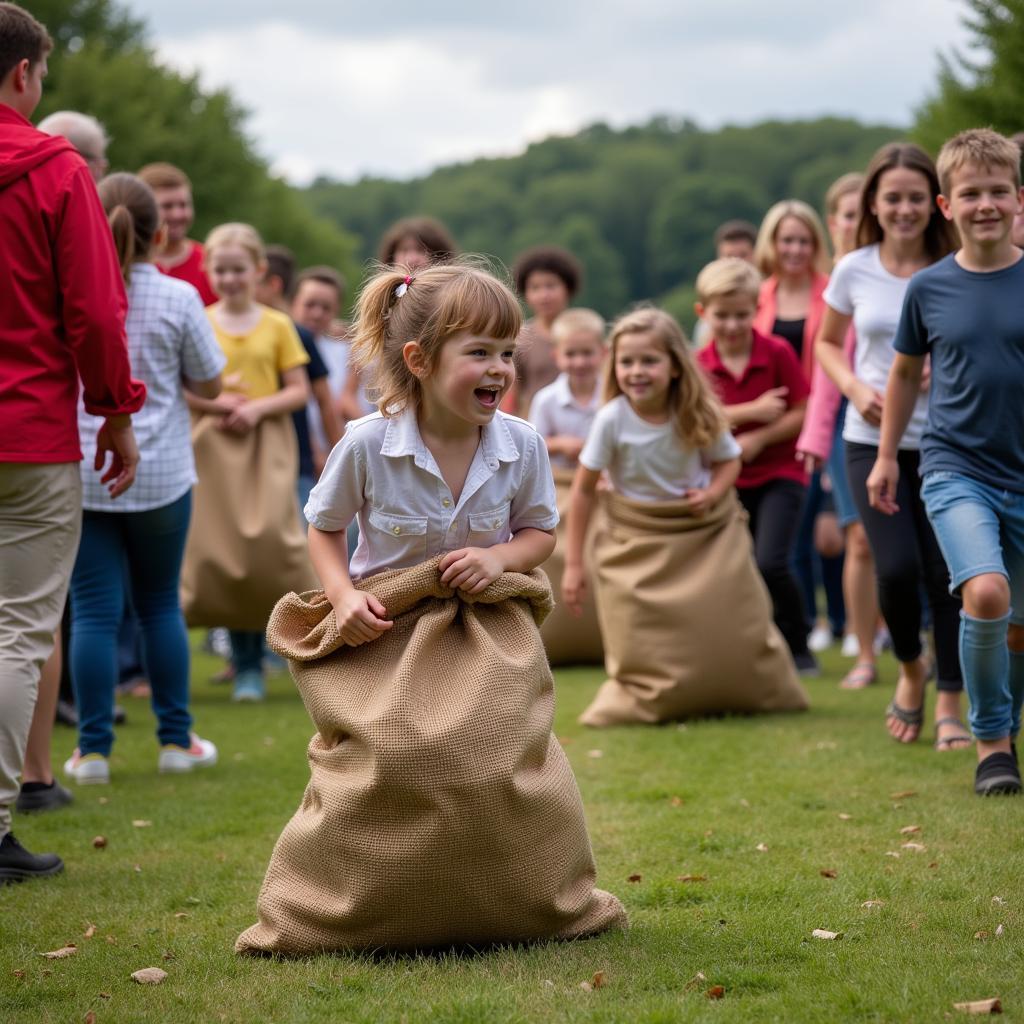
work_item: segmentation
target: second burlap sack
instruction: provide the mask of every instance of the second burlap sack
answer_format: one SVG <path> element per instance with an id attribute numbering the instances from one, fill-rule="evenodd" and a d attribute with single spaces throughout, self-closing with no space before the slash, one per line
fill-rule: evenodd
<path id="1" fill-rule="evenodd" d="M 303 955 L 335 950 L 400 949 L 581 937 L 626 923 L 617 897 L 594 888 L 595 870 L 579 792 L 571 768 L 552 732 L 553 682 L 537 627 L 551 606 L 550 588 L 542 572 L 504 574 L 478 596 L 455 593 L 441 582 L 436 559 L 415 568 L 382 573 L 357 585 L 380 599 L 395 625 L 374 642 L 353 648 L 341 644 L 333 611 L 322 592 L 287 596 L 276 606 L 268 627 L 268 645 L 290 660 L 293 677 L 317 730 L 307 749 L 311 775 L 302 803 L 276 843 L 258 900 L 259 921 L 237 938 L 237 952 Z"/>
<path id="2" fill-rule="evenodd" d="M 745 713 L 807 709 L 808 697 L 800 682 L 787 647 L 773 621 L 771 600 L 754 561 L 746 516 L 732 490 L 702 518 L 687 514 L 679 502 L 638 502 L 613 494 L 606 495 L 604 523 L 596 539 L 594 565 L 608 678 L 579 719 L 584 725 L 603 726 L 634 722 L 651 723 L 721 712 Z"/>
<path id="3" fill-rule="evenodd" d="M 560 521 L 556 533 L 556 548 L 542 567 L 550 580 L 556 603 L 552 612 L 543 622 L 541 633 L 550 663 L 555 666 L 579 664 L 583 665 L 602 664 L 604 656 L 590 569 L 593 563 L 594 540 L 600 527 L 603 514 L 600 502 L 596 502 L 585 542 L 584 563 L 587 585 L 581 617 L 572 616 L 561 599 L 561 583 L 565 561 L 569 501 L 574 472 L 570 469 L 553 467 Z"/>

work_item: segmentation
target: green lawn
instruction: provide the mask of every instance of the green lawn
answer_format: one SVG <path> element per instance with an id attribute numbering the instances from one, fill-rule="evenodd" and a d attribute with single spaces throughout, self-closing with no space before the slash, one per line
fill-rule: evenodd
<path id="1" fill-rule="evenodd" d="M 602 886 L 618 893 L 631 915 L 630 931 L 569 945 L 546 945 L 473 956 L 384 958 L 341 956 L 286 962 L 240 959 L 231 951 L 235 936 L 255 920 L 255 898 L 275 838 L 300 800 L 307 777 L 305 747 L 312 728 L 287 676 L 274 676 L 266 705 L 232 707 L 226 688 L 210 685 L 211 659 L 196 657 L 194 703 L 198 730 L 220 745 L 220 765 L 189 777 L 156 776 L 151 714 L 143 701 L 128 699 L 129 724 L 119 730 L 110 787 L 79 788 L 69 810 L 16 822 L 16 831 L 30 849 L 59 851 L 68 866 L 61 878 L 0 889 L 0 1020 L 22 1022 L 135 1021 L 509 1022 L 514 1021 L 932 1021 L 954 1016 L 953 1002 L 1000 996 L 1008 1019 L 1024 1021 L 1024 853 L 1024 804 L 1011 798 L 977 799 L 971 791 L 973 753 L 934 753 L 930 727 L 914 747 L 899 747 L 884 732 L 882 714 L 894 674 L 894 662 L 883 661 L 883 685 L 859 694 L 841 693 L 835 684 L 845 664 L 831 654 L 825 678 L 809 682 L 814 709 L 808 714 L 593 732 L 574 722 L 602 676 L 597 670 L 559 671 L 556 730 L 575 768 L 586 806 Z M 160 987 L 136 986 L 129 975 L 147 965 L 165 968 L 169 976 Z M 57 729 L 54 758 L 61 763 L 74 744 L 70 731 Z M 39 956 L 74 942 L 78 954 L 55 961 Z M 818 928 L 843 933 L 837 942 L 811 938 Z M 605 983 L 589 991 L 580 987 L 602 971 Z M 712 985 L 725 988 L 719 1001 L 705 996 Z"/>

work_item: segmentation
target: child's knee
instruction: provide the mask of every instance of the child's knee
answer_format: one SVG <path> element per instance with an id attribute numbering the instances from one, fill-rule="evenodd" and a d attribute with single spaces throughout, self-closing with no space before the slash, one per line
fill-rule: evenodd
<path id="1" fill-rule="evenodd" d="M 1002 618 L 1009 613 L 1010 599 L 1009 585 L 1005 577 L 997 573 L 984 573 L 966 581 L 961 588 L 964 609 L 967 614 L 975 618 L 988 619 Z"/>
<path id="2" fill-rule="evenodd" d="M 873 563 L 873 557 L 866 533 L 860 523 L 855 523 L 850 526 L 847 535 L 847 547 L 848 557 L 852 557 L 859 562 Z"/>
<path id="3" fill-rule="evenodd" d="M 1024 625 L 1016 624 L 1011 623 L 1008 627 L 1007 641 L 1007 645 L 1010 651 L 1016 654 L 1024 654 Z"/>

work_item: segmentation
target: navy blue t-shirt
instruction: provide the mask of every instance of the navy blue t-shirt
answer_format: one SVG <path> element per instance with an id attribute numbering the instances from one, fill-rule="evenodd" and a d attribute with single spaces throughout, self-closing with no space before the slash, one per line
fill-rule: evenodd
<path id="1" fill-rule="evenodd" d="M 315 473 L 306 406 L 292 413 L 298 443 L 299 457 L 299 475 L 312 477 Z M 309 361 L 305 366 L 310 382 L 327 377 L 329 372 L 316 346 L 314 334 L 309 330 L 295 323 L 296 330 L 309 357 Z"/>
<path id="2" fill-rule="evenodd" d="M 950 470 L 1007 491 L 1024 492 L 1024 258 L 1002 270 L 984 273 L 964 270 L 951 255 L 914 275 L 908 287 L 894 345 L 896 351 L 913 356 L 931 355 L 931 385 L 927 426 L 923 435 L 921 473 Z"/>

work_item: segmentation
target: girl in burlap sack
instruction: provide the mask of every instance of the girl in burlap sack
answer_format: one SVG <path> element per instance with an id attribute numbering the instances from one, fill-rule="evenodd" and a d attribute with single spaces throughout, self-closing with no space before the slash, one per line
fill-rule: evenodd
<path id="1" fill-rule="evenodd" d="M 265 249 L 257 231 L 247 224 L 228 223 L 213 229 L 205 243 L 205 265 L 218 301 L 206 309 L 217 340 L 227 359 L 223 393 L 214 400 L 188 396 L 194 415 L 192 436 L 199 478 L 195 493 L 195 510 L 182 576 L 185 612 L 190 625 L 230 627 L 235 701 L 263 700 L 263 627 L 276 599 L 291 588 L 313 583 L 302 543 L 295 492 L 298 469 L 297 445 L 290 413 L 305 406 L 310 391 L 304 368 L 309 359 L 288 316 L 254 301 L 256 288 L 266 273 Z"/>
<path id="2" fill-rule="evenodd" d="M 260 920 L 235 943 L 238 951 L 304 953 L 334 949 L 395 948 L 577 937 L 619 924 L 624 912 L 615 897 L 595 889 L 593 862 L 575 779 L 551 729 L 554 688 L 537 627 L 552 604 L 546 578 L 534 569 L 552 552 L 558 515 L 545 442 L 530 425 L 497 409 L 514 380 L 513 353 L 521 316 L 515 298 L 501 282 L 474 266 L 458 263 L 378 273 L 359 295 L 352 352 L 359 365 L 371 374 L 381 410 L 349 424 L 306 503 L 310 555 L 324 592 L 282 598 L 267 630 L 273 648 L 288 657 L 297 686 L 319 731 L 308 748 L 312 777 L 302 805 L 278 840 L 259 899 Z M 344 533 L 356 518 L 360 540 L 350 562 Z"/>
<path id="3" fill-rule="evenodd" d="M 599 411 L 579 460 L 570 500 L 566 562 L 561 589 L 567 605 L 578 612 L 585 596 L 584 541 L 602 471 L 607 471 L 613 488 L 604 501 L 607 521 L 597 535 L 593 567 L 609 679 L 580 720 L 595 727 L 625 722 L 653 722 L 702 713 L 806 706 L 806 700 L 783 642 L 771 620 L 771 603 L 754 563 L 744 515 L 732 490 L 740 469 L 740 449 L 706 378 L 691 357 L 682 331 L 671 315 L 653 308 L 640 308 L 618 319 L 611 332 L 604 407 Z"/>

